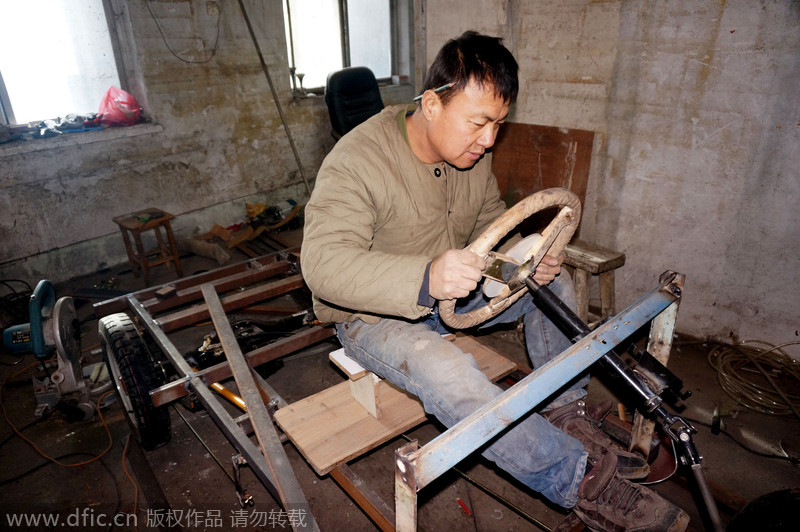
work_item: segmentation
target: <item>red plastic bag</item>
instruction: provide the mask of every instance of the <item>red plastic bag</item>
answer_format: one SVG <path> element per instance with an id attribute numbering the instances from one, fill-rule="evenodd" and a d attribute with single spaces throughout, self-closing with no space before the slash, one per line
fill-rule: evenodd
<path id="1" fill-rule="evenodd" d="M 116 87 L 111 86 L 101 100 L 99 111 L 100 119 L 102 124 L 110 126 L 127 126 L 135 124 L 140 121 L 141 109 L 134 97 L 125 91 Z"/>

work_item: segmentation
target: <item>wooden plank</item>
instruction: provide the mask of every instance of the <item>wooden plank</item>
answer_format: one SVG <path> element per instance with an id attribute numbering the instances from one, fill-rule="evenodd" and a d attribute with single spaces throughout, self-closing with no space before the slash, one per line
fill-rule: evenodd
<path id="1" fill-rule="evenodd" d="M 240 286 L 247 285 L 284 273 L 292 268 L 292 264 L 277 254 L 271 254 L 203 273 L 169 282 L 162 285 L 134 292 L 135 298 L 142 303 L 149 313 L 153 314 L 203 298 L 199 286 L 213 280 L 218 293 L 222 293 Z M 124 312 L 130 309 L 127 300 L 127 294 L 93 304 L 96 317 L 102 317 L 115 312 Z M 173 285 L 177 291 L 177 295 L 165 300 L 159 300 L 154 293 L 165 285 Z M 299 255 L 299 247 L 288 251 L 295 255 Z"/>
<path id="2" fill-rule="evenodd" d="M 351 470 L 348 466 L 343 464 L 335 468 L 331 471 L 331 476 L 348 494 L 358 505 L 383 532 L 395 532 L 394 522 L 395 522 L 394 511 L 381 499 L 379 495 L 369 488 L 363 480 Z"/>
<path id="3" fill-rule="evenodd" d="M 340 370 L 344 372 L 347 377 L 352 380 L 356 380 L 366 375 L 369 372 L 353 359 L 347 356 L 344 351 L 344 347 L 339 349 L 330 353 L 329 354 L 329 358 Z"/>
<path id="4" fill-rule="evenodd" d="M 575 239 L 566 246 L 564 251 L 566 256 L 565 263 L 571 266 L 587 271 L 592 274 L 596 274 L 615 269 L 621 267 L 625 262 L 625 254 L 620 252 L 581 240 Z"/>
<path id="5" fill-rule="evenodd" d="M 454 342 L 463 352 L 472 354 L 479 366 L 482 372 L 488 376 L 492 381 L 497 381 L 508 375 L 517 369 L 516 364 L 502 355 L 502 354 L 478 341 L 474 337 L 457 335 Z"/>
<path id="6" fill-rule="evenodd" d="M 339 464 L 350 460 L 424 421 L 426 416 L 420 403 L 405 393 L 383 381 L 376 385 L 376 393 L 382 405 L 382 415 L 380 419 L 371 416 L 351 395 L 349 381 L 346 381 L 275 412 L 275 421 L 303 455 L 319 475 L 324 475 Z"/>
<path id="7" fill-rule="evenodd" d="M 335 467 L 357 457 L 422 422 L 427 418 L 422 406 L 416 398 L 385 381 L 378 382 L 375 386 L 375 395 L 381 409 L 381 418 L 372 417 L 352 396 L 348 380 L 277 411 L 274 417 L 276 422 L 319 475 L 325 475 Z M 516 370 L 516 364 L 469 336 L 458 336 L 454 341 L 463 351 L 472 354 L 485 374 L 495 381 Z"/>
<path id="8" fill-rule="evenodd" d="M 590 273 L 582 269 L 576 269 L 573 274 L 573 281 L 576 294 L 576 308 L 578 315 L 583 322 L 588 322 L 589 294 L 589 281 L 591 277 Z"/>
<path id="9" fill-rule="evenodd" d="M 540 190 L 555 187 L 567 188 L 576 194 L 584 205 L 588 181 L 594 135 L 592 131 L 540 125 L 508 122 L 501 127 L 492 150 L 492 170 L 497 179 L 502 198 L 510 208 L 524 198 Z M 535 215 L 523 223 L 521 229 L 524 235 L 540 231 L 552 217 L 552 212 Z"/>
<path id="10" fill-rule="evenodd" d="M 610 270 L 599 274 L 601 307 L 601 317 L 604 318 L 615 314 L 615 277 L 614 270 Z"/>
<path id="11" fill-rule="evenodd" d="M 226 312 L 238 309 L 305 287 L 302 275 L 296 274 L 276 281 L 272 281 L 267 284 L 247 289 L 227 295 L 221 298 L 223 307 Z M 201 303 L 158 318 L 159 326 L 166 332 L 174 330 L 193 324 L 210 317 L 206 304 Z"/>
<path id="12" fill-rule="evenodd" d="M 380 418 L 382 410 L 380 399 L 376 393 L 376 389 L 377 385 L 380 380 L 373 373 L 369 373 L 359 378 L 349 380 L 351 394 L 356 401 L 375 418 Z"/>
<path id="13" fill-rule="evenodd" d="M 652 320 L 651 323 L 647 349 L 650 354 L 665 366 L 667 366 L 672 346 L 673 337 L 675 329 L 680 299 L 678 299 Z M 644 457 L 648 458 L 655 427 L 655 422 L 644 417 L 637 411 L 634 416 L 634 420 L 629 449 L 641 453 Z"/>

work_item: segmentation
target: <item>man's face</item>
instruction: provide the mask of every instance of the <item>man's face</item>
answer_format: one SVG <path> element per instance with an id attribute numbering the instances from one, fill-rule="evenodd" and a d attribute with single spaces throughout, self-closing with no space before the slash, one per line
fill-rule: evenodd
<path id="1" fill-rule="evenodd" d="M 494 144 L 500 124 L 506 119 L 509 111 L 509 104 L 495 94 L 492 84 L 481 87 L 471 80 L 463 90 L 450 99 L 446 106 L 439 103 L 432 108 L 428 132 L 429 147 L 440 159 L 460 169 L 469 169 L 480 159 L 484 152 Z"/>

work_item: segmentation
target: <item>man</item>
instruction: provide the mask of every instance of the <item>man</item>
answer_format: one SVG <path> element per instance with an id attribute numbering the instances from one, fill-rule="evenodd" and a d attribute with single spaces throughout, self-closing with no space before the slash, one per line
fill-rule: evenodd
<path id="1" fill-rule="evenodd" d="M 319 320 L 336 322 L 337 334 L 347 353 L 367 368 L 420 398 L 427 412 L 449 427 L 502 393 L 480 370 L 472 357 L 441 337 L 448 329 L 439 319 L 437 301 L 465 298 L 459 312 L 486 304 L 479 286 L 485 266 L 483 258 L 463 249 L 505 211 L 487 152 L 518 93 L 517 63 L 499 39 L 468 32 L 444 46 L 429 69 L 418 105 L 389 107 L 343 137 L 324 161 L 305 211 L 306 218 L 301 263 L 304 276 L 314 295 L 315 311 Z M 687 515 L 652 492 L 621 478 L 646 475 L 648 466 L 639 456 L 614 446 L 595 427 L 608 409 L 587 408 L 583 402 L 588 376 L 570 385 L 541 414 L 531 414 L 505 432 L 482 453 L 514 477 L 563 507 L 572 508 L 590 527 L 603 530 L 684 530 L 689 521 Z M 539 311 L 528 294 L 484 326 L 524 319 L 526 346 L 534 367 L 539 367 L 571 345 L 568 339 Z M 562 257 L 545 257 L 533 276 L 539 284 L 546 284 L 569 305 L 575 305 L 574 289 L 567 273 L 561 273 Z"/>

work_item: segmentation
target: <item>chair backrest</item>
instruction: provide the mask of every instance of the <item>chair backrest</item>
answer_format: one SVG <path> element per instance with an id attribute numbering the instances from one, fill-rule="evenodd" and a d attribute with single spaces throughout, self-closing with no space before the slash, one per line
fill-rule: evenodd
<path id="1" fill-rule="evenodd" d="M 339 138 L 370 117 L 381 111 L 384 107 L 377 81 L 373 73 L 369 68 L 361 66 L 355 66 L 332 72 L 328 75 L 325 93 L 325 99 L 329 112 L 334 137 Z"/>

